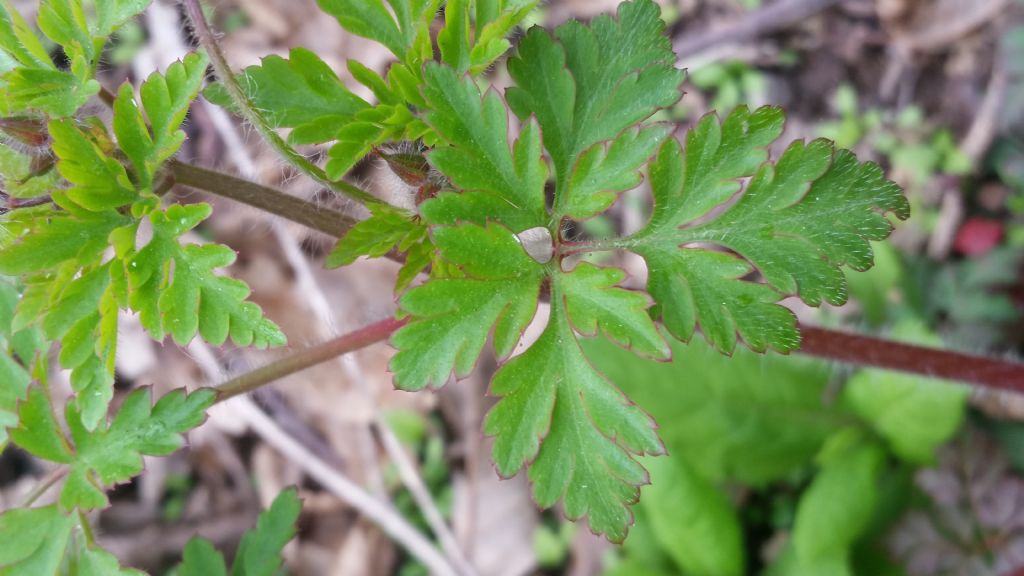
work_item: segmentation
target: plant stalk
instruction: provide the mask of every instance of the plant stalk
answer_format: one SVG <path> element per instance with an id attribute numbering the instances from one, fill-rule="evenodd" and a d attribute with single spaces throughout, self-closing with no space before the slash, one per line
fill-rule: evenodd
<path id="1" fill-rule="evenodd" d="M 245 204 L 337 238 L 344 236 L 358 221 L 350 216 L 330 208 L 318 206 L 314 203 L 287 194 L 279 190 L 220 172 L 191 165 L 175 160 L 169 160 L 167 166 L 176 183 L 188 186 Z"/>
<path id="2" fill-rule="evenodd" d="M 390 335 L 406 324 L 407 319 L 388 318 L 320 344 L 296 352 L 286 357 L 222 383 L 216 387 L 218 402 L 252 391 L 281 378 L 301 371 L 339 356 L 387 339 Z"/>
<path id="3" fill-rule="evenodd" d="M 1024 393 L 1024 363 L 898 342 L 864 335 L 809 326 L 801 326 L 802 345 L 798 352 L 807 355 L 866 367 L 888 369 L 942 379 L 974 384 L 982 387 Z"/>
<path id="4" fill-rule="evenodd" d="M 68 466 L 60 466 L 49 473 L 38 483 L 22 502 L 20 508 L 28 508 L 33 504 L 58 482 L 66 476 L 69 472 Z"/>
<path id="5" fill-rule="evenodd" d="M 324 171 L 284 141 L 266 119 L 256 108 L 237 80 L 204 16 L 199 0 L 184 0 L 185 11 L 200 44 L 207 51 L 217 79 L 222 83 L 242 117 L 257 130 L 276 152 L 298 170 L 325 187 L 345 195 L 363 204 L 379 204 L 383 202 L 365 190 L 345 182 L 331 180 Z"/>

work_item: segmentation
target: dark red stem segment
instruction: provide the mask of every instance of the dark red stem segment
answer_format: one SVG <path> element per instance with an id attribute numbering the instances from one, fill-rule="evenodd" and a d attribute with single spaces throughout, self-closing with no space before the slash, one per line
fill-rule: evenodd
<path id="1" fill-rule="evenodd" d="M 238 395 L 252 391 L 276 380 L 301 371 L 334 358 L 384 340 L 400 328 L 405 325 L 408 319 L 388 318 L 343 335 L 339 337 L 299 351 L 265 366 L 231 379 L 216 387 L 219 402 Z"/>
<path id="2" fill-rule="evenodd" d="M 1024 363 L 891 341 L 857 334 L 801 325 L 802 345 L 798 352 L 811 356 L 844 362 L 867 367 L 881 368 L 974 384 L 988 388 L 1020 392 L 1024 392 Z"/>

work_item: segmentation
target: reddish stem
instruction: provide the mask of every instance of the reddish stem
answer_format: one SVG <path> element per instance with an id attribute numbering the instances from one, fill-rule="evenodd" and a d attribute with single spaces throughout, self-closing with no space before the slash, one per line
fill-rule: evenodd
<path id="1" fill-rule="evenodd" d="M 363 348 L 386 339 L 393 333 L 406 324 L 407 319 L 388 318 L 320 344 L 299 351 L 265 366 L 227 381 L 216 387 L 219 402 L 235 396 L 249 392 L 283 377 L 288 376 L 347 353 Z"/>
<path id="2" fill-rule="evenodd" d="M 897 342 L 879 338 L 817 327 L 801 326 L 803 344 L 799 353 L 815 357 L 867 367 L 893 370 L 942 379 L 971 383 L 987 388 L 1024 392 L 1024 364 L 1000 359 Z M 400 319 L 388 318 L 326 342 L 302 350 L 263 367 L 230 380 L 217 387 L 219 401 L 249 392 L 274 381 L 334 358 L 384 340 L 407 323 L 408 318 Z"/>
<path id="3" fill-rule="evenodd" d="M 938 378 L 976 384 L 988 388 L 1024 392 L 1024 364 L 1000 359 L 897 342 L 862 335 L 816 327 L 801 326 L 802 345 L 799 352 L 808 355 L 863 366 L 888 369 Z"/>

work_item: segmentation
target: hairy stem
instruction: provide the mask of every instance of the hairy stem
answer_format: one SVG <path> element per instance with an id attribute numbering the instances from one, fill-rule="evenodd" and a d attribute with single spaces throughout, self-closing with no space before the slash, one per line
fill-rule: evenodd
<path id="1" fill-rule="evenodd" d="M 903 343 L 852 333 L 808 326 L 801 326 L 802 344 L 799 352 L 811 356 L 868 367 L 888 369 L 943 379 L 975 384 L 983 387 L 1024 393 L 1024 364 L 1017 362 Z"/>
<path id="2" fill-rule="evenodd" d="M 342 213 L 290 195 L 279 190 L 220 172 L 199 167 L 171 159 L 166 165 L 174 178 L 175 183 L 184 185 L 245 204 L 297 223 L 331 236 L 339 238 L 357 223 L 356 219 Z"/>
<path id="3" fill-rule="evenodd" d="M 405 319 L 388 318 L 320 344 L 301 350 L 281 359 L 227 381 L 216 387 L 218 394 L 218 402 L 252 391 L 276 380 L 301 371 L 334 358 L 384 340 L 406 323 Z"/>
<path id="4" fill-rule="evenodd" d="M 243 118 L 257 130 L 276 152 L 293 166 L 320 184 L 364 204 L 378 204 L 382 201 L 360 188 L 342 181 L 331 180 L 323 170 L 285 142 L 259 111 L 255 107 L 247 94 L 238 82 L 204 16 L 199 0 L 184 0 L 185 10 L 194 32 L 203 48 L 207 51 L 216 76 L 223 85 Z"/>

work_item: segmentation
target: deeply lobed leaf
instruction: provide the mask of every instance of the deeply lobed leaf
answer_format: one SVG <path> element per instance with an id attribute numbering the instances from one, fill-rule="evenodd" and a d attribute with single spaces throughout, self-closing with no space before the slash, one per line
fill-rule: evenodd
<path id="1" fill-rule="evenodd" d="M 537 503 L 548 508 L 564 498 L 566 514 L 574 520 L 586 515 L 592 531 L 607 535 L 612 541 L 622 541 L 632 518 L 628 505 L 635 503 L 639 495 L 638 486 L 647 482 L 647 473 L 633 455 L 664 453 L 649 416 L 632 404 L 610 383 L 593 368 L 583 355 L 569 321 L 576 303 L 570 302 L 572 281 L 557 275 L 553 282 L 551 312 L 547 327 L 539 339 L 525 353 L 510 360 L 495 375 L 489 391 L 502 398 L 488 414 L 485 423 L 485 433 L 495 436 L 493 455 L 498 471 L 505 476 L 513 476 L 526 462 L 531 462 L 529 473 Z M 619 311 L 635 331 L 654 330 L 643 309 L 631 311 Z M 577 311 L 576 316 L 592 313 Z"/>
<path id="2" fill-rule="evenodd" d="M 374 40 L 384 45 L 398 58 L 404 59 L 416 45 L 418 37 L 423 38 L 425 28 L 430 25 L 430 16 L 437 11 L 439 0 L 387 0 L 387 7 L 383 0 L 318 0 L 320 7 L 326 12 L 336 17 L 343 28 L 354 34 Z"/>
<path id="3" fill-rule="evenodd" d="M 208 343 L 221 345 L 229 338 L 240 346 L 277 346 L 285 343 L 285 337 L 277 326 L 265 318 L 257 305 L 246 300 L 250 292 L 248 286 L 239 280 L 215 274 L 216 269 L 230 265 L 235 259 L 234 252 L 222 245 L 181 245 L 179 238 L 209 216 L 211 209 L 207 204 L 173 205 L 164 210 L 152 212 L 149 217 L 153 232 L 151 241 L 124 260 L 131 307 L 139 311 L 142 324 L 155 339 L 161 339 L 168 333 L 179 345 L 185 345 L 199 333 Z M 173 276 L 169 273 L 173 261 Z"/>
<path id="4" fill-rule="evenodd" d="M 793 314 L 776 302 L 787 295 L 796 295 L 812 306 L 825 301 L 837 305 L 846 301 L 845 279 L 840 266 L 864 269 L 873 261 L 869 241 L 885 238 L 893 228 L 885 214 L 904 219 L 909 216 L 909 205 L 896 185 L 884 179 L 878 166 L 858 163 L 849 151 L 834 151 L 831 143 L 823 140 L 793 143 L 774 165 L 766 162 L 766 147 L 781 133 L 782 115 L 778 109 L 764 108 L 751 112 L 741 106 L 722 123 L 713 116 L 705 117 L 688 136 L 686 151 L 675 141 L 666 142 L 650 170 L 656 206 L 648 226 L 622 244 L 645 258 L 649 269 L 648 289 L 659 305 L 658 312 L 673 336 L 688 341 L 698 325 L 710 343 L 726 353 L 734 350 L 739 335 L 754 350 L 772 348 L 786 353 L 800 344 Z M 739 191 L 738 177 L 754 176 L 738 200 L 716 213 L 712 212 Z M 756 271 L 765 283 L 749 281 L 745 278 Z M 736 254 L 708 251 L 712 245 Z"/>
<path id="5" fill-rule="evenodd" d="M 399 350 L 390 363 L 398 387 L 409 390 L 443 386 L 453 372 L 459 377 L 469 375 L 493 329 L 496 354 L 503 357 L 509 354 L 535 313 L 543 271 L 540 265 L 527 255 L 509 230 L 496 224 L 485 227 L 469 224 L 460 226 L 441 228 L 434 231 L 434 241 L 439 250 L 454 264 L 462 266 L 466 278 L 435 279 L 406 293 L 399 302 L 401 309 L 413 316 L 409 324 L 392 336 L 392 344 Z"/>
<path id="6" fill-rule="evenodd" d="M 130 479 L 142 470 L 142 455 L 166 455 L 179 448 L 183 442 L 182 434 L 199 425 L 205 419 L 205 410 L 213 403 L 215 393 L 205 389 L 187 395 L 183 388 L 164 395 L 155 405 L 151 405 L 150 392 L 145 389 L 139 389 L 129 394 L 111 422 L 102 424 L 90 433 L 81 423 L 81 415 L 71 403 L 66 407 L 66 420 L 71 436 L 70 440 L 65 437 L 53 414 L 45 390 L 34 387 L 20 408 L 20 428 L 11 431 L 11 439 L 25 450 L 38 457 L 68 465 L 70 471 L 60 494 L 60 506 L 67 511 L 74 508 L 86 510 L 107 506 L 105 488 Z"/>
<path id="7" fill-rule="evenodd" d="M 191 53 L 181 61 L 171 64 L 163 75 L 154 72 L 140 87 L 141 109 L 135 101 L 132 88 L 127 84 L 122 85 L 114 104 L 113 128 L 121 149 L 131 161 L 141 188 L 149 188 L 160 166 L 178 150 L 185 139 L 185 133 L 179 129 L 193 100 L 197 95 L 205 74 L 208 61 L 205 54 Z"/>
<path id="8" fill-rule="evenodd" d="M 238 81 L 254 105 L 274 127 L 292 128 L 291 141 L 301 143 L 319 143 L 333 140 L 339 130 L 352 121 L 356 114 L 369 108 L 369 104 L 348 90 L 329 66 L 313 52 L 302 48 L 292 48 L 287 59 L 273 55 L 263 58 L 260 64 L 248 67 L 238 75 Z M 204 92 L 210 100 L 220 105 L 231 106 L 231 100 L 221 85 L 213 85 Z"/>
<path id="9" fill-rule="evenodd" d="M 0 5 L 0 48 L 17 64 L 12 70 L 1 70 L 0 81 L 0 112 L 6 115 L 27 112 L 40 112 L 56 118 L 70 117 L 94 94 L 100 90 L 100 85 L 94 78 L 95 69 L 107 39 L 118 27 L 145 9 L 151 0 L 104 0 L 94 3 L 93 10 L 87 10 L 81 0 L 43 0 L 39 6 L 37 21 L 38 27 L 48 39 L 61 46 L 70 64 L 69 71 L 58 69 L 38 38 L 8 0 L 4 0 Z"/>
<path id="10" fill-rule="evenodd" d="M 431 164 L 447 176 L 455 187 L 462 191 L 464 196 L 481 195 L 484 202 L 496 211 L 478 216 L 491 218 L 509 227 L 516 233 L 535 226 L 546 226 L 549 221 L 544 201 L 544 187 L 547 177 L 547 167 L 541 156 L 541 135 L 537 123 L 527 122 L 514 146 L 509 146 L 508 112 L 500 97 L 494 92 L 488 92 L 482 99 L 476 84 L 468 77 L 460 78 L 453 69 L 438 65 L 428 65 L 424 71 L 425 80 L 424 94 L 431 108 L 424 118 L 447 144 L 434 148 L 428 155 Z"/>
<path id="11" fill-rule="evenodd" d="M 520 44 L 517 54 L 508 63 L 509 72 L 517 85 L 507 90 L 509 105 L 521 120 L 535 115 L 545 135 L 545 146 L 551 157 L 558 189 L 553 210 L 556 217 L 568 215 L 581 219 L 596 215 L 612 204 L 606 200 L 594 206 L 586 206 L 590 195 L 601 190 L 579 189 L 569 183 L 581 154 L 590 148 L 618 139 L 637 137 L 625 130 L 680 99 L 683 72 L 674 68 L 676 58 L 667 39 L 657 5 L 643 0 L 621 3 L 616 19 L 606 15 L 595 18 L 589 27 L 573 20 L 557 28 L 553 37 L 541 28 L 532 29 Z M 630 148 L 631 153 L 615 171 L 627 175 L 640 167 L 658 144 L 653 141 L 649 150 L 632 143 L 619 144 L 619 148 Z M 668 133 L 663 129 L 659 132 L 644 135 L 653 140 L 663 139 Z M 620 187 L 606 186 L 606 190 L 622 191 Z"/>

